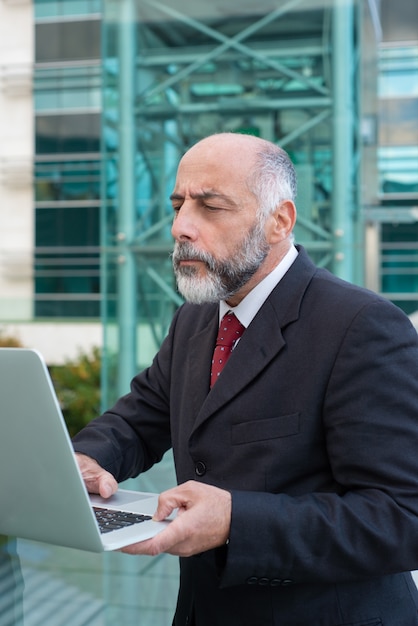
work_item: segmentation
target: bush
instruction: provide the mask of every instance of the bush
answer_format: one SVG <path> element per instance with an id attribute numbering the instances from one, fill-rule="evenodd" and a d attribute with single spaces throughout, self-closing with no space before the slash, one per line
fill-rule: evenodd
<path id="1" fill-rule="evenodd" d="M 93 348 L 89 354 L 81 351 L 75 360 L 68 360 L 62 365 L 54 365 L 49 368 L 52 379 L 71 438 L 90 421 L 100 413 L 101 354 L 99 348 Z"/>
<path id="2" fill-rule="evenodd" d="M 17 339 L 13 337 L 6 335 L 0 329 L 0 347 L 23 347 L 20 341 Z"/>

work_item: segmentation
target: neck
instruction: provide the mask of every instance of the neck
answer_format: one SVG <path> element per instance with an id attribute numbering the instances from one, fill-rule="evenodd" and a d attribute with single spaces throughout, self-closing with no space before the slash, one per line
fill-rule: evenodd
<path id="1" fill-rule="evenodd" d="M 270 253 L 262 264 L 248 282 L 238 291 L 225 301 L 230 307 L 236 307 L 250 292 L 253 289 L 276 268 L 286 255 L 292 246 L 292 242 L 288 240 L 281 242 L 281 246 Z"/>

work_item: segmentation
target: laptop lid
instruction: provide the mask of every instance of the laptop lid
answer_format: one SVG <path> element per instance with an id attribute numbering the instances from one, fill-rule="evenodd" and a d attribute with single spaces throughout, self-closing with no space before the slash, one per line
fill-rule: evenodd
<path id="1" fill-rule="evenodd" d="M 13 536 L 96 552 L 115 549 L 152 537 L 169 523 L 146 521 L 127 528 L 101 534 L 96 521 L 91 502 L 80 473 L 71 442 L 47 368 L 40 353 L 34 350 L 22 348 L 0 348 L 0 534 Z M 152 515 L 157 507 L 158 494 L 119 490 L 111 499 L 105 500 L 97 496 L 92 496 L 95 506 L 119 509 Z"/>

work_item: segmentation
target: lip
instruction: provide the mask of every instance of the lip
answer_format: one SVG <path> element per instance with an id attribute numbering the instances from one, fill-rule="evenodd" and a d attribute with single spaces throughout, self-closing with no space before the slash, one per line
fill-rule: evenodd
<path id="1" fill-rule="evenodd" d="M 204 263 L 200 260 L 190 259 L 182 259 L 184 260 L 180 260 L 179 263 L 181 265 L 189 265 L 200 264 Z"/>

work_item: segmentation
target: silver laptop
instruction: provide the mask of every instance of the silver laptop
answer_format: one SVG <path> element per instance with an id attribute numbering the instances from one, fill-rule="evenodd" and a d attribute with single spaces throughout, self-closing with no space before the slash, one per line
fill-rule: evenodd
<path id="1" fill-rule="evenodd" d="M 154 536 L 168 525 L 169 521 L 155 522 L 150 519 L 157 507 L 158 494 L 120 490 L 108 500 L 88 494 L 81 476 L 68 433 L 47 368 L 41 355 L 37 351 L 23 348 L 0 348 L 0 534 L 40 541 L 95 552 L 117 549 Z M 104 530 L 99 529 L 98 517 L 105 518 L 100 523 Z"/>

